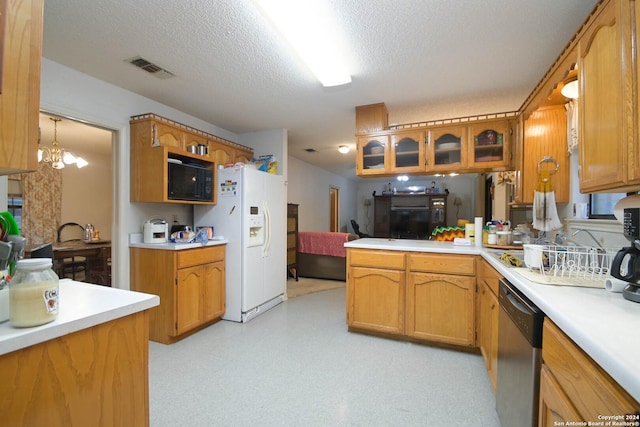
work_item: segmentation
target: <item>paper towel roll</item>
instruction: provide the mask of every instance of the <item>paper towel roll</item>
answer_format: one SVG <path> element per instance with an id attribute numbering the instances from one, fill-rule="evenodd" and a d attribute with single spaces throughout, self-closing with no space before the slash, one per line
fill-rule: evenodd
<path id="1" fill-rule="evenodd" d="M 475 246 L 482 246 L 483 240 L 482 242 L 483 234 L 483 218 L 481 217 L 475 217 L 474 223 L 475 235 Z"/>
<path id="2" fill-rule="evenodd" d="M 628 282 L 611 277 L 605 280 L 605 289 L 610 292 L 619 293 L 621 293 L 628 283 Z"/>

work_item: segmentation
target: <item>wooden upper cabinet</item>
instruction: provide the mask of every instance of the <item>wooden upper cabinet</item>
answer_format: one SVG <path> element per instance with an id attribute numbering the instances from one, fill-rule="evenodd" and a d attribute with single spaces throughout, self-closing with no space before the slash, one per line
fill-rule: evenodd
<path id="1" fill-rule="evenodd" d="M 235 162 L 235 155 L 233 147 L 216 141 L 209 141 L 209 155 L 213 160 L 216 165 L 223 165 Z"/>
<path id="2" fill-rule="evenodd" d="M 184 132 L 183 140 L 184 142 L 184 149 L 188 151 L 190 147 L 194 146 L 196 147 L 200 145 L 204 145 L 206 147 L 210 150 L 209 144 L 207 139 L 205 136 L 190 132 Z"/>
<path id="3" fill-rule="evenodd" d="M 384 130 L 388 128 L 388 111 L 384 103 L 376 103 L 378 104 L 373 104 L 356 107 L 356 134 L 364 134 Z"/>
<path id="4" fill-rule="evenodd" d="M 452 171 L 467 167 L 467 152 L 466 148 L 468 144 L 468 127 L 463 125 L 454 125 L 430 129 L 428 132 L 428 138 L 427 169 L 435 171 Z"/>
<path id="5" fill-rule="evenodd" d="M 43 16 L 43 0 L 2 1 L 0 20 L 4 23 L 0 27 L 3 31 L 0 43 L 0 126 L 0 175 L 6 175 L 37 170 L 37 157 L 39 130 L 40 83 L 42 48 Z"/>
<path id="6" fill-rule="evenodd" d="M 181 129 L 168 124 L 157 121 L 149 121 L 150 128 L 149 129 L 151 133 L 151 141 L 153 146 L 162 146 L 178 148 L 186 151 L 185 142 L 185 132 Z"/>
<path id="7" fill-rule="evenodd" d="M 391 135 L 390 153 L 391 167 L 392 172 L 420 172 L 425 170 L 425 131 L 412 131 L 410 132 L 399 132 Z"/>
<path id="8" fill-rule="evenodd" d="M 533 203 L 534 194 L 539 178 L 538 166 L 541 160 L 546 157 L 551 157 L 558 161 L 558 170 L 551 175 L 551 183 L 557 203 L 568 203 L 570 198 L 570 169 L 567 145 L 567 115 L 563 105 L 541 108 L 531 114 L 524 124 L 524 136 L 521 169 L 519 169 L 521 191 L 516 191 L 520 196 L 515 202 L 526 204 Z M 551 164 L 555 170 L 555 164 L 546 162 L 539 166 L 547 169 Z"/>
<path id="9" fill-rule="evenodd" d="M 471 138 L 468 146 L 469 150 L 468 154 L 469 164 L 469 168 L 480 169 L 493 169 L 501 167 L 507 168 L 511 163 L 511 150 L 510 146 L 511 136 L 511 122 L 507 120 L 494 121 L 474 123 L 469 126 Z"/>
<path id="10" fill-rule="evenodd" d="M 630 2 L 626 0 L 613 0 L 604 3 L 594 16 L 581 38 L 578 45 L 580 94 L 579 101 L 580 173 L 580 192 L 585 193 L 618 188 L 622 190 L 631 184 L 638 184 L 640 176 L 633 176 L 638 168 L 630 163 L 628 154 L 634 146 L 637 154 L 637 143 L 634 145 L 633 89 L 632 79 L 630 21 Z"/>
<path id="11" fill-rule="evenodd" d="M 253 151 L 249 150 L 250 149 L 235 148 L 234 158 L 234 162 L 242 162 L 247 163 L 253 160 Z"/>
<path id="12" fill-rule="evenodd" d="M 358 175 L 378 175 L 390 172 L 390 165 L 388 160 L 389 156 L 389 135 L 374 135 L 366 137 L 359 137 L 357 147 L 358 148 L 356 164 Z"/>
<path id="13" fill-rule="evenodd" d="M 635 73 L 632 77 L 632 81 L 637 82 L 640 76 L 640 49 L 636 43 L 640 43 L 640 2 L 635 1 L 633 2 L 635 22 L 632 22 L 632 27 L 635 31 L 631 36 L 635 42 L 634 46 L 636 50 L 633 54 L 635 61 L 633 70 Z M 633 140 L 631 154 L 632 158 L 629 164 L 629 179 L 635 181 L 640 177 L 640 130 L 636 129 L 636 138 Z M 635 120 L 636 126 L 640 126 L 640 94 L 636 94 L 636 102 L 633 107 L 635 110 Z"/>

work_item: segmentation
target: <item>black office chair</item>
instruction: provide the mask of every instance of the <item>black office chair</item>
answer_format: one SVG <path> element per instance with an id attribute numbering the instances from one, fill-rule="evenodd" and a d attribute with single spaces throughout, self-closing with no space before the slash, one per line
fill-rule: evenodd
<path id="1" fill-rule="evenodd" d="M 60 259 L 56 261 L 56 271 L 61 278 L 64 277 L 72 278 L 73 280 L 80 279 L 86 279 L 88 263 L 87 259 L 84 257 L 74 256 L 76 257 Z M 57 231 L 58 242 L 82 241 L 84 238 L 84 227 L 78 223 L 72 222 L 61 224 Z"/>
<path id="2" fill-rule="evenodd" d="M 370 235 L 360 232 L 359 226 L 357 222 L 356 221 L 352 219 L 350 221 L 355 234 L 359 236 L 357 237 L 363 238 L 367 238 L 371 237 Z"/>

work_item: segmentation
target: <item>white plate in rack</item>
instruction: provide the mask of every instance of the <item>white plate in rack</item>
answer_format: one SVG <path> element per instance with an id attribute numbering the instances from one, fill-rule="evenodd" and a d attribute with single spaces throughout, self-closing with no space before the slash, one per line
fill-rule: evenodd
<path id="1" fill-rule="evenodd" d="M 384 167 L 384 163 L 379 164 L 367 166 L 366 165 L 365 169 L 383 169 Z"/>
<path id="2" fill-rule="evenodd" d="M 182 161 L 178 159 L 170 158 L 167 159 L 168 163 L 181 164 L 182 164 Z"/>

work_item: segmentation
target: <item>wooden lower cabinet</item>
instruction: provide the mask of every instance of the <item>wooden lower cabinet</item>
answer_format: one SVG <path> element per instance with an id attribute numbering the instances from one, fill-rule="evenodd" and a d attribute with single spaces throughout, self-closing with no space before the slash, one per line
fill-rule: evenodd
<path id="1" fill-rule="evenodd" d="M 189 333 L 220 319 L 225 312 L 225 245 L 220 245 L 193 249 L 169 250 L 138 248 L 130 248 L 131 264 L 131 290 L 155 294 L 160 296 L 160 305 L 150 310 L 149 338 L 154 341 L 169 344 L 181 339 Z"/>
<path id="2" fill-rule="evenodd" d="M 403 252 L 356 249 L 348 249 L 347 254 L 348 273 L 347 282 L 347 322 L 349 327 L 397 335 L 402 335 L 404 331 L 404 323 L 405 269 L 404 256 Z"/>
<path id="3" fill-rule="evenodd" d="M 348 267 L 347 288 L 347 323 L 350 328 L 379 332 L 421 340 L 465 346 L 475 346 L 475 256 L 427 254 L 407 252 L 359 249 L 348 249 L 347 262 Z M 445 274 L 446 270 L 457 274 Z"/>
<path id="4" fill-rule="evenodd" d="M 410 272 L 407 281 L 407 296 L 406 300 L 407 310 L 405 332 L 408 336 L 427 340 L 464 346 L 475 346 L 474 312 L 475 277 L 444 274 Z"/>
<path id="5" fill-rule="evenodd" d="M 477 262 L 478 269 L 477 278 L 477 344 L 483 357 L 494 392 L 496 391 L 498 354 L 498 328 L 499 306 L 498 298 L 499 280 L 501 276 L 488 262 L 480 258 Z"/>
<path id="6" fill-rule="evenodd" d="M 539 426 L 557 426 L 556 421 L 599 422 L 602 415 L 613 415 L 624 416 L 628 414 L 640 414 L 640 404 L 636 401 L 624 390 L 598 365 L 554 324 L 548 319 L 544 320 L 542 356 L 543 360 L 540 385 Z M 640 421 L 636 419 L 631 420 L 623 419 L 622 421 Z"/>
<path id="7" fill-rule="evenodd" d="M 148 426 L 149 422 L 148 311 L 142 311 L 56 338 L 0 356 L 0 391 L 3 396 L 0 400 L 1 425 L 6 426 Z"/>

